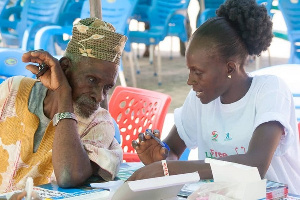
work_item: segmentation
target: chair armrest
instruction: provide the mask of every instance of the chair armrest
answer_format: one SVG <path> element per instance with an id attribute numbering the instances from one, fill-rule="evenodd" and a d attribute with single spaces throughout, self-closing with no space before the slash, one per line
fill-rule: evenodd
<path id="1" fill-rule="evenodd" d="M 47 48 L 48 42 L 51 36 L 57 35 L 61 35 L 66 34 L 71 35 L 72 33 L 72 27 L 70 26 L 66 26 L 66 27 L 51 25 L 53 26 L 46 26 L 40 29 L 39 30 L 36 34 L 34 42 L 34 49 L 42 49 L 47 50 Z"/>
<path id="2" fill-rule="evenodd" d="M 42 22 L 38 21 L 36 22 L 35 22 L 25 29 L 23 36 L 21 39 L 22 41 L 21 48 L 26 51 L 28 50 L 32 50 L 29 46 L 30 41 L 34 41 L 36 33 L 38 32 L 38 30 L 46 26 L 55 25 L 52 23 L 46 22 Z M 18 30 L 24 28 L 24 25 L 20 25 L 19 27 L 18 25 Z M 21 32 L 23 31 L 19 31 L 17 32 Z M 31 48 L 33 48 L 32 45 Z"/>

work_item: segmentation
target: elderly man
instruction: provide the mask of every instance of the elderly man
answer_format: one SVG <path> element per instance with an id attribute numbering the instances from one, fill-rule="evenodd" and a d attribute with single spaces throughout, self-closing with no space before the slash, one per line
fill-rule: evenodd
<path id="1" fill-rule="evenodd" d="M 113 180 L 117 173 L 122 159 L 122 150 L 114 136 L 114 127 L 112 119 L 108 111 L 100 107 L 100 103 L 106 98 L 108 90 L 115 85 L 120 57 L 127 38 L 117 33 L 112 25 L 96 18 L 87 18 L 79 21 L 73 28 L 73 36 L 67 47 L 65 55 L 59 61 L 43 50 L 30 51 L 23 55 L 23 61 L 40 64 L 39 68 L 36 64 L 29 64 L 26 68 L 39 77 L 39 81 L 22 77 L 13 77 L 0 84 L 0 193 L 24 188 L 27 177 L 32 177 L 35 185 L 48 183 L 54 175 L 59 186 L 64 187 L 73 187 L 81 184 L 92 175 L 97 175 L 106 180 Z"/>

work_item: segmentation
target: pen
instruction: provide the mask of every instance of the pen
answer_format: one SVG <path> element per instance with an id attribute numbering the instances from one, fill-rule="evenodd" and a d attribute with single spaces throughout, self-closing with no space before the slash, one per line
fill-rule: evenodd
<path id="1" fill-rule="evenodd" d="M 164 142 L 162 142 L 159 138 L 155 137 L 156 136 L 152 133 L 151 129 L 146 129 L 146 134 L 149 135 L 155 140 L 163 147 L 164 147 L 170 151 L 170 149 L 168 145 Z"/>

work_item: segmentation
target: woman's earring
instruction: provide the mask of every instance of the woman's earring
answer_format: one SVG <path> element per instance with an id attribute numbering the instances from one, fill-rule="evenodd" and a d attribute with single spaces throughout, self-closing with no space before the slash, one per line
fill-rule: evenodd
<path id="1" fill-rule="evenodd" d="M 228 75 L 228 78 L 231 79 L 233 77 L 230 75 Z"/>

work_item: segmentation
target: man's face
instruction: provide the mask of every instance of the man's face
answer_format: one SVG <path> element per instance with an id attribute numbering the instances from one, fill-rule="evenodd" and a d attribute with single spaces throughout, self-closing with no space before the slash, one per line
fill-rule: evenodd
<path id="1" fill-rule="evenodd" d="M 79 62 L 75 68 L 69 68 L 66 72 L 67 77 L 72 88 L 72 96 L 74 103 L 74 108 L 77 114 L 82 117 L 87 118 L 93 114 L 100 106 L 100 102 L 106 98 L 109 89 L 110 89 L 115 85 L 117 77 L 118 70 L 118 66 L 114 63 L 97 59 L 96 58 L 82 57 Z"/>

